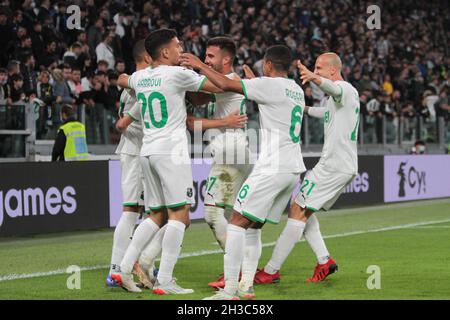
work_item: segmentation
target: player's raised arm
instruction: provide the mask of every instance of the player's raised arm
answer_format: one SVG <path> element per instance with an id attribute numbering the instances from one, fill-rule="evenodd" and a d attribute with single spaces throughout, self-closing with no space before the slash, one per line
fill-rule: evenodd
<path id="1" fill-rule="evenodd" d="M 202 88 L 202 91 L 214 92 L 217 88 L 224 91 L 230 91 L 244 94 L 242 86 L 239 81 L 229 79 L 225 76 L 214 70 L 205 64 L 197 57 L 193 55 L 188 53 L 181 54 L 181 65 L 192 68 L 200 70 L 200 72 L 206 76 L 208 80 L 206 80 Z"/>
<path id="2" fill-rule="evenodd" d="M 336 100 L 340 100 L 342 93 L 342 88 L 338 85 L 334 83 L 334 82 L 311 71 L 298 60 L 297 65 L 301 75 L 302 85 L 310 81 L 314 83 L 323 91 L 327 94 L 331 96 Z"/>
<path id="3" fill-rule="evenodd" d="M 315 107 L 305 106 L 305 113 L 312 117 L 317 118 L 323 118 L 327 109 L 326 107 Z"/>
<path id="4" fill-rule="evenodd" d="M 188 115 L 187 120 L 187 127 L 191 130 L 196 129 L 195 123 L 200 123 L 201 130 L 204 130 L 216 128 L 239 129 L 244 128 L 246 123 L 247 123 L 248 117 L 244 115 L 239 114 L 239 112 L 235 112 L 230 114 L 222 119 L 216 119 L 198 118 L 192 115 Z"/>

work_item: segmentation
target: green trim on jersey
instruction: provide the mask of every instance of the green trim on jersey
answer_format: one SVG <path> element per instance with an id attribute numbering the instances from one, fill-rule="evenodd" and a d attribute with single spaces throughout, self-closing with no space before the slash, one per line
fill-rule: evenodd
<path id="1" fill-rule="evenodd" d="M 305 206 L 306 208 L 307 209 L 313 212 L 315 212 L 319 211 L 319 210 L 309 206 Z"/>
<path id="2" fill-rule="evenodd" d="M 279 222 L 272 221 L 272 220 L 267 219 L 264 221 L 275 225 L 279 224 Z"/>
<path id="3" fill-rule="evenodd" d="M 215 206 L 220 207 L 231 209 L 233 209 L 234 206 L 232 205 L 227 204 L 223 203 L 215 203 Z"/>
<path id="4" fill-rule="evenodd" d="M 197 92 L 201 91 L 201 90 L 203 87 L 205 83 L 208 79 L 207 79 L 205 76 L 203 80 L 202 80 L 198 89 Z"/>
<path id="5" fill-rule="evenodd" d="M 129 76 L 127 82 L 129 88 L 131 88 L 130 82 L 131 78 L 131 76 Z"/>
<path id="6" fill-rule="evenodd" d="M 242 211 L 241 214 L 246 217 L 250 220 L 262 223 L 265 223 L 265 220 L 259 218 L 248 213 L 249 212 Z"/>
<path id="7" fill-rule="evenodd" d="M 138 202 L 128 202 L 126 203 L 122 203 L 123 206 L 138 206 Z"/>
<path id="8" fill-rule="evenodd" d="M 130 113 L 131 112 L 127 112 L 127 115 L 134 121 L 139 121 L 139 120 L 133 117 Z"/>
<path id="9" fill-rule="evenodd" d="M 243 80 L 240 80 L 240 82 L 242 86 L 243 92 L 246 99 L 248 100 L 248 98 L 246 88 L 244 83 Z"/>

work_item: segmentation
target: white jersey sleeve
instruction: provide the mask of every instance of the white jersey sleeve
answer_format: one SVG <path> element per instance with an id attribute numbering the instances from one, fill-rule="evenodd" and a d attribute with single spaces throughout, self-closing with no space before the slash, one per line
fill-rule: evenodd
<path id="1" fill-rule="evenodd" d="M 243 89 L 245 98 L 254 101 L 259 104 L 266 104 L 271 103 L 273 99 L 273 94 L 272 96 L 271 91 L 267 86 L 267 82 L 265 78 L 255 78 L 251 79 L 242 79 L 241 82 Z"/>
<path id="2" fill-rule="evenodd" d="M 178 87 L 181 90 L 195 92 L 200 91 L 207 79 L 204 75 L 201 75 L 192 70 L 180 67 L 176 67 L 172 75 L 173 77 L 173 81 L 174 85 Z"/>

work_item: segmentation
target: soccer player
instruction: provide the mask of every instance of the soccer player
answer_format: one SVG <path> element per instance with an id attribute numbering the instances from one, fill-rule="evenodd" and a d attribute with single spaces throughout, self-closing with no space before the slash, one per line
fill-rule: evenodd
<path id="1" fill-rule="evenodd" d="M 106 281 L 107 287 L 114 287 L 119 285 L 111 278 L 111 274 L 120 273 L 120 264 L 131 239 L 139 214 L 140 203 L 143 190 L 142 181 L 142 175 L 139 155 L 142 144 L 143 134 L 140 122 L 133 122 L 122 134 L 116 153 L 120 155 L 121 169 L 121 178 L 123 198 L 123 212 L 114 232 L 110 271 Z M 136 65 L 136 70 L 141 70 L 150 66 L 151 59 L 145 49 L 145 45 L 144 40 L 137 42 L 133 49 L 133 55 Z M 120 102 L 119 117 L 122 118 L 124 114 L 129 111 L 137 103 L 134 91 L 130 89 L 124 89 L 120 97 Z"/>
<path id="2" fill-rule="evenodd" d="M 238 192 L 251 170 L 250 159 L 250 152 L 247 146 L 246 133 L 241 127 L 231 130 L 221 126 L 219 131 L 215 130 L 216 135 L 211 137 L 212 152 L 214 161 L 207 182 L 205 200 L 205 219 L 222 249 L 225 249 L 226 232 L 228 223 L 225 217 L 225 208 L 232 208 Z M 200 122 L 201 129 L 218 128 L 220 124 L 219 119 L 228 119 L 234 114 L 246 115 L 244 95 L 231 92 L 209 95 L 209 101 L 213 113 L 211 119 L 201 119 L 188 116 L 188 127 L 195 129 L 194 122 Z M 221 36 L 210 39 L 207 44 L 205 64 L 222 74 L 233 80 L 241 80 L 233 70 L 233 64 L 236 53 L 236 47 L 234 41 L 228 37 Z M 251 228 L 247 229 L 246 254 L 243 264 L 242 286 L 248 290 L 253 284 L 254 273 L 250 270 L 257 267 L 258 257 L 253 253 L 258 251 L 253 248 L 262 246 L 258 243 L 260 230 Z M 151 267 L 158 254 L 158 241 L 162 236 L 158 233 L 152 241 L 142 253 L 139 262 L 143 269 L 149 276 L 145 283 L 151 281 Z M 215 287 L 224 287 L 223 276 L 218 281 L 212 282 L 208 285 Z M 233 121 L 227 121 L 224 123 L 233 123 Z M 245 287 L 244 283 L 251 283 Z M 202 102 L 206 102 L 203 98 Z"/>
<path id="3" fill-rule="evenodd" d="M 357 140 L 360 108 L 358 92 L 351 84 L 343 80 L 341 74 L 342 64 L 339 56 L 334 53 L 324 53 L 317 58 L 314 73 L 309 70 L 299 61 L 298 66 L 303 84 L 310 81 L 316 84 L 323 92 L 329 96 L 324 107 L 305 108 L 310 116 L 324 118 L 324 129 L 325 133 L 324 144 L 320 160 L 312 170 L 307 173 L 302 183 L 300 191 L 291 207 L 287 223 L 277 242 L 270 260 L 263 270 L 259 271 L 255 277 L 255 283 L 267 283 L 278 282 L 280 278 L 279 270 L 299 239 L 304 235 L 306 240 L 314 251 L 318 261 L 312 277 L 306 280 L 311 283 L 321 281 L 338 269 L 337 264 L 330 256 L 321 234 L 318 219 L 313 213 L 321 209 L 329 210 L 344 190 L 347 184 L 351 182 L 358 172 L 357 151 Z"/>
<path id="4" fill-rule="evenodd" d="M 162 253 L 160 266 L 153 292 L 157 294 L 190 294 L 194 290 L 181 288 L 172 276 L 174 267 L 180 253 L 186 227 L 190 225 L 189 208 L 193 201 L 193 189 L 192 172 L 186 134 L 186 113 L 185 96 L 187 91 L 193 92 L 203 90 L 210 92 L 222 92 L 218 88 L 211 84 L 205 77 L 178 65 L 182 48 L 175 31 L 170 29 L 159 29 L 151 33 L 145 40 L 145 47 L 151 58 L 153 67 L 138 71 L 131 76 L 123 74 L 119 77 L 118 85 L 135 90 L 138 103 L 128 113 L 129 117 L 125 117 L 116 124 L 117 128 L 123 130 L 134 120 L 142 119 L 144 135 L 140 158 L 144 177 L 146 206 L 150 211 L 150 215 L 137 228 L 120 266 L 122 274 L 116 278 L 124 289 L 133 292 L 141 291 L 132 280 L 131 272 L 134 264 L 144 248 L 163 225 L 168 224 L 162 242 Z"/>
<path id="5" fill-rule="evenodd" d="M 214 296 L 206 298 L 216 300 L 240 299 L 238 280 L 240 268 L 244 255 L 244 246 L 246 239 L 246 229 L 255 224 L 260 228 L 265 222 L 278 223 L 302 172 L 306 171 L 303 161 L 299 142 L 302 116 L 304 108 L 304 92 L 295 82 L 287 77 L 288 70 L 292 59 L 290 50 L 287 46 L 278 45 L 268 48 L 263 60 L 263 67 L 264 77 L 235 81 L 224 76 L 210 68 L 193 55 L 187 54 L 182 55 L 182 64 L 198 69 L 207 76 L 209 80 L 223 90 L 244 94 L 246 98 L 259 103 L 261 131 L 261 152 L 253 170 L 240 189 L 234 205 L 234 210 L 227 228 L 224 262 L 225 288 L 216 292 Z"/>

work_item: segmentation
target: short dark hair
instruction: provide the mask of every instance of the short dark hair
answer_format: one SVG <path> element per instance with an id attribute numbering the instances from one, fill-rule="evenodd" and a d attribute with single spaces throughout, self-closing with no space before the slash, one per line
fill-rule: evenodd
<path id="1" fill-rule="evenodd" d="M 102 59 L 101 61 L 100 59 L 97 63 L 97 66 L 104 64 L 103 65 L 109 66 L 109 65 L 108 61 Z"/>
<path id="2" fill-rule="evenodd" d="M 136 63 L 141 62 L 143 61 L 144 57 L 145 54 L 147 53 L 145 44 L 145 40 L 140 40 L 134 45 L 133 50 L 133 58 Z"/>
<path id="3" fill-rule="evenodd" d="M 108 80 L 116 80 L 118 79 L 118 75 L 117 72 L 113 71 L 111 72 L 109 72 L 108 75 Z"/>
<path id="4" fill-rule="evenodd" d="M 277 71 L 288 71 L 292 61 L 292 54 L 290 50 L 287 46 L 283 45 L 273 45 L 267 49 L 264 57 L 267 61 L 271 61 Z"/>
<path id="5" fill-rule="evenodd" d="M 150 33 L 145 40 L 145 48 L 148 53 L 153 60 L 158 59 L 160 54 L 159 49 L 163 46 L 169 44 L 173 38 L 177 37 L 176 31 L 172 29 L 159 29 Z"/>
<path id="6" fill-rule="evenodd" d="M 20 81 L 24 80 L 23 79 L 22 75 L 18 74 L 13 74 L 10 78 L 11 82 Z"/>
<path id="7" fill-rule="evenodd" d="M 233 59 L 236 55 L 236 45 L 232 38 L 231 37 L 223 36 L 220 36 L 209 39 L 207 43 L 207 47 L 212 46 L 216 46 L 220 48 L 222 50 L 228 53 Z"/>
<path id="8" fill-rule="evenodd" d="M 75 113 L 72 107 L 73 106 L 71 106 L 67 104 L 63 105 L 61 109 L 61 113 L 66 115 L 69 118 L 74 117 Z"/>
<path id="9" fill-rule="evenodd" d="M 72 71 L 72 66 L 70 64 L 66 63 L 63 64 L 63 69 L 71 69 Z"/>
<path id="10" fill-rule="evenodd" d="M 0 74 L 7 74 L 7 69 L 5 68 L 0 68 Z"/>

